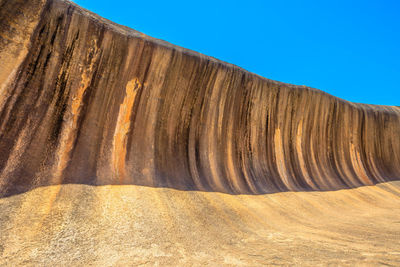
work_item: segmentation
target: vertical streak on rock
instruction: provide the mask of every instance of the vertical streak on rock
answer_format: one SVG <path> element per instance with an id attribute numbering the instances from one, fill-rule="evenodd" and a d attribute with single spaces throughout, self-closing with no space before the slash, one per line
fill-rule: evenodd
<path id="1" fill-rule="evenodd" d="M 251 79 L 246 75 L 243 84 L 243 91 L 241 112 L 241 125 L 240 127 L 242 130 L 241 136 L 243 136 L 243 139 L 241 143 L 240 153 L 239 157 L 241 168 L 241 173 L 249 192 L 253 194 L 259 192 L 256 181 L 254 178 L 253 173 L 252 167 L 250 161 L 253 151 L 251 143 L 251 130 L 256 124 L 256 122 L 252 120 L 252 116 L 258 108 L 253 109 L 253 103 L 254 85 Z"/>
<path id="2" fill-rule="evenodd" d="M 237 123 L 235 120 L 235 112 L 237 108 L 236 104 L 237 99 L 237 95 L 238 81 L 240 76 L 233 70 L 229 78 L 233 79 L 228 83 L 229 85 L 227 89 L 232 91 L 227 93 L 226 108 L 226 128 L 225 132 L 226 136 L 225 141 L 225 153 L 226 170 L 227 180 L 233 192 L 247 192 L 246 188 L 239 171 L 236 163 L 237 157 L 237 143 L 235 142 L 236 134 L 236 130 Z"/>
<path id="3" fill-rule="evenodd" d="M 362 180 L 363 185 L 373 185 L 372 181 L 368 178 L 368 174 L 367 174 L 363 163 L 361 159 L 359 149 L 358 151 L 353 143 L 351 143 L 350 154 L 351 158 L 351 162 L 353 166 L 353 168 L 358 177 Z"/>
<path id="4" fill-rule="evenodd" d="M 287 168 L 285 165 L 285 157 L 283 149 L 283 143 L 280 129 L 278 127 L 275 131 L 274 140 L 274 147 L 276 163 L 277 169 L 279 174 L 282 181 L 289 190 L 293 190 L 297 189 L 295 187 L 288 176 L 287 172 Z"/>
<path id="5" fill-rule="evenodd" d="M 239 176 L 238 176 L 234 162 L 234 157 L 233 144 L 234 144 L 232 140 L 233 139 L 232 134 L 233 130 L 231 125 L 228 129 L 226 138 L 227 140 L 226 160 L 227 164 L 227 169 L 230 177 L 230 181 L 233 186 L 232 185 L 233 188 L 238 190 L 240 189 Z"/>
<path id="6" fill-rule="evenodd" d="M 139 174 L 135 175 L 134 179 L 140 179 L 139 182 L 148 185 L 156 185 L 157 181 L 154 179 L 156 171 L 156 161 L 155 163 L 156 155 L 155 136 L 158 131 L 157 127 L 158 109 L 162 104 L 163 100 L 161 96 L 165 79 L 165 75 L 161 75 L 166 72 L 171 61 L 172 51 L 159 47 L 155 47 L 149 67 L 148 75 L 143 82 L 141 97 L 136 109 L 135 120 L 135 125 L 141 125 L 140 130 L 134 131 L 129 135 L 133 145 L 127 149 L 127 161 L 128 165 L 126 171 L 129 172 L 129 168 L 133 169 L 137 168 Z"/>
<path id="7" fill-rule="evenodd" d="M 307 128 L 309 136 L 308 135 L 309 148 L 307 152 L 309 153 L 308 159 L 310 164 L 309 167 L 311 171 L 311 177 L 314 182 L 315 186 L 319 189 L 326 190 L 329 186 L 329 176 L 325 175 L 324 171 L 319 162 L 320 160 L 318 157 L 318 151 L 321 144 L 319 144 L 320 131 L 321 117 L 324 108 L 322 105 L 320 96 L 314 96 L 315 100 L 310 103 L 313 107 L 310 112 L 308 119 L 309 121 L 307 126 L 312 128 Z M 319 114 L 316 119 L 314 114 Z"/>
<path id="8" fill-rule="evenodd" d="M 123 102 L 120 106 L 118 117 L 113 139 L 112 163 L 114 172 L 118 179 L 121 184 L 126 176 L 125 169 L 125 161 L 127 150 L 127 136 L 130 128 L 131 122 L 131 117 L 134 104 L 137 92 L 141 86 L 140 82 L 136 77 L 134 79 L 128 82 L 126 86 L 126 95 Z"/>
<path id="9" fill-rule="evenodd" d="M 351 129 L 353 128 L 352 117 L 356 111 L 353 111 L 351 106 L 347 105 L 344 105 L 343 110 L 343 114 L 349 114 L 348 116 L 344 117 L 340 123 L 341 126 L 343 127 L 340 133 L 341 140 L 340 148 L 338 149 L 341 153 L 341 157 L 342 161 L 341 165 L 347 186 L 354 187 L 358 185 L 359 183 L 358 177 L 354 177 L 354 172 L 352 167 L 351 156 L 351 143 L 353 142 L 353 138 L 351 134 Z"/>
<path id="10" fill-rule="evenodd" d="M 218 130 L 218 121 L 219 117 L 223 116 L 223 113 L 221 114 L 218 104 L 221 100 L 222 85 L 224 81 L 226 72 L 222 70 L 217 72 L 216 79 L 211 94 L 207 111 L 207 124 L 211 128 L 208 128 L 206 132 L 203 128 L 205 139 L 205 143 L 207 143 L 204 150 L 204 157 L 207 161 L 207 163 L 211 177 L 211 186 L 213 190 L 223 190 L 224 186 L 221 173 L 219 161 Z"/>
<path id="11" fill-rule="evenodd" d="M 376 132 L 377 127 L 379 127 L 376 122 L 372 112 L 371 111 L 365 119 L 365 128 L 368 129 L 365 133 L 366 136 L 364 142 L 365 147 L 369 149 L 366 152 L 367 160 L 367 164 L 369 168 L 372 175 L 376 181 L 381 182 L 386 181 L 380 172 L 380 171 L 377 165 L 377 159 L 379 158 L 374 155 L 378 152 L 376 152 L 376 148 L 375 145 L 376 141 L 375 139 L 377 135 Z M 359 107 L 363 109 L 363 106 Z"/>
<path id="12" fill-rule="evenodd" d="M 63 126 L 58 149 L 56 155 L 58 155 L 57 161 L 55 166 L 55 170 L 53 178 L 53 184 L 59 184 L 62 182 L 62 178 L 63 172 L 67 166 L 70 159 L 70 154 L 74 146 L 75 141 L 78 129 L 78 121 L 80 117 L 81 109 L 83 102 L 84 95 L 89 86 L 92 79 L 94 65 L 99 55 L 97 45 L 97 40 L 93 39 L 93 46 L 90 50 L 88 54 L 89 67 L 82 73 L 81 79 L 81 83 L 77 90 L 73 96 L 71 101 L 70 112 L 69 116 Z M 93 55 L 93 58 L 90 56 Z"/>
<path id="13" fill-rule="evenodd" d="M 316 190 L 317 188 L 309 174 L 308 169 L 307 171 L 306 165 L 303 154 L 302 144 L 302 140 L 303 134 L 302 135 L 303 127 L 303 121 L 300 121 L 300 122 L 297 129 L 296 142 L 296 149 L 299 162 L 300 170 L 306 182 L 312 189 Z"/>

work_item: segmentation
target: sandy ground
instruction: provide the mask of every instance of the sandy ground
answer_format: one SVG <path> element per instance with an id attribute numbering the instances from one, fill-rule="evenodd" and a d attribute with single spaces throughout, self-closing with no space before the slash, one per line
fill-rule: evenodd
<path id="1" fill-rule="evenodd" d="M 133 186 L 105 186 L 69 185 L 42 187 L 26 193 L 0 199 L 0 266 L 201 266 L 255 266 L 268 265 L 343 266 L 400 265 L 400 181 L 368 187 L 330 192 L 293 192 L 262 195 L 237 195 Z"/>

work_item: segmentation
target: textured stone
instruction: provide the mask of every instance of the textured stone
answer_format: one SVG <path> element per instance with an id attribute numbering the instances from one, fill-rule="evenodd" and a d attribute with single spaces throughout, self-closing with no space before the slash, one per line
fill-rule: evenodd
<path id="1" fill-rule="evenodd" d="M 65 1 L 2 1 L 2 57 L 8 63 L 2 73 L 0 112 L 0 145 L 1 191 L 3 195 L 26 191 L 37 186 L 70 183 L 101 185 L 110 184 L 132 184 L 195 190 L 255 194 L 283 191 L 316 190 L 333 190 L 374 184 L 400 178 L 400 111 L 399 107 L 379 106 L 350 103 L 315 89 L 271 81 L 224 62 L 148 37 L 133 30 L 116 25 Z"/>
<path id="2" fill-rule="evenodd" d="M 399 264 L 399 208 L 400 150 L 400 107 L 351 103 L 316 89 L 273 81 L 248 72 L 238 67 L 148 36 L 104 19 L 65 0 L 0 0 L 0 183 L 1 263 L 13 265 L 86 265 L 167 264 L 180 265 L 209 263 L 235 265 L 318 263 L 352 265 L 356 262 Z"/>

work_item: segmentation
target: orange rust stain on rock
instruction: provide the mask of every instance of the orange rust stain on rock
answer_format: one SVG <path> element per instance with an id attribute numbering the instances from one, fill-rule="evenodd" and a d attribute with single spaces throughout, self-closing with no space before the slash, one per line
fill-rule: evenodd
<path id="1" fill-rule="evenodd" d="M 127 140 L 127 135 L 129 131 L 131 123 L 131 119 L 132 111 L 136 96 L 139 89 L 141 85 L 137 77 L 133 79 L 126 84 L 126 94 L 123 102 L 120 106 L 118 117 L 113 140 L 112 163 L 114 172 L 120 183 L 124 180 L 125 176 L 125 163 Z"/>
<path id="2" fill-rule="evenodd" d="M 53 178 L 58 185 L 61 182 L 63 170 L 67 167 L 70 157 L 70 153 L 73 147 L 74 141 L 76 137 L 79 116 L 83 102 L 84 95 L 91 82 L 91 78 L 93 71 L 94 62 L 95 62 L 98 56 L 97 49 L 95 48 L 91 48 L 95 55 L 91 61 L 89 67 L 82 73 L 81 82 L 80 86 L 75 93 L 72 98 L 70 109 L 70 116 L 64 124 L 59 146 L 57 155 L 59 155 L 57 161 L 55 174 Z M 96 48 L 97 40 L 93 40 L 94 47 Z"/>

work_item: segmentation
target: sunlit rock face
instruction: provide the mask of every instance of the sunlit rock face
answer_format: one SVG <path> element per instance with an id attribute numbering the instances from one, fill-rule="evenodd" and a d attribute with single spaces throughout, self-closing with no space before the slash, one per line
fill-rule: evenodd
<path id="1" fill-rule="evenodd" d="M 0 129 L 0 144 L 1 194 L 6 195 L 28 190 L 37 186 L 73 183 L 96 185 L 115 184 L 131 184 L 192 190 L 255 194 L 285 191 L 333 190 L 374 184 L 400 178 L 400 109 L 395 107 L 355 104 L 339 99 L 315 89 L 271 81 L 224 62 L 148 37 L 133 30 L 116 25 L 65 1 L 2 1 L 1 38 L 1 58 L 6 64 L 1 70 Z"/>
<path id="2" fill-rule="evenodd" d="M 0 197 L 0 255 L 3 263 L 24 264 L 114 264 L 124 266 L 132 262 L 154 264 L 203 264 L 211 260 L 217 264 L 237 265 L 318 263 L 317 258 L 326 263 L 349 265 L 362 261 L 368 264 L 399 263 L 400 201 L 399 196 L 400 164 L 400 107 L 351 103 L 315 89 L 272 81 L 216 59 L 155 39 L 123 26 L 115 24 L 64 0 L 0 0 Z M 333 192 L 322 192 L 350 188 L 356 189 Z M 76 259 L 65 251 L 75 251 Z M 323 242 L 329 242 L 325 249 L 320 246 Z M 57 258 L 54 253 L 66 253 Z M 222 245 L 221 254 L 215 252 Z M 298 258 L 289 258 L 291 252 Z"/>

